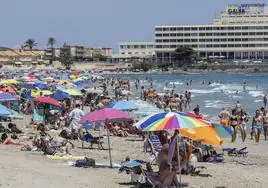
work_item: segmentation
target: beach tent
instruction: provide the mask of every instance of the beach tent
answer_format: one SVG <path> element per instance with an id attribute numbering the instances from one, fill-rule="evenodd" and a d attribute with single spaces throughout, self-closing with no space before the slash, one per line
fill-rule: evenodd
<path id="1" fill-rule="evenodd" d="M 1 104 L 0 105 L 0 116 L 6 116 L 11 115 L 11 113 L 7 107 Z"/>

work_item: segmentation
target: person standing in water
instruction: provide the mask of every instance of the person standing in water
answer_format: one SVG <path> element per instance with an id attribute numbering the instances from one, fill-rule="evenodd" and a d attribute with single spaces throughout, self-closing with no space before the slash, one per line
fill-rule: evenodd
<path id="1" fill-rule="evenodd" d="M 243 91 L 246 92 L 246 88 L 247 84 L 245 80 L 243 84 Z"/>
<path id="2" fill-rule="evenodd" d="M 263 98 L 264 108 L 268 107 L 267 106 L 267 94 L 265 94 Z"/>
<path id="3" fill-rule="evenodd" d="M 267 140 L 268 126 L 268 112 L 266 108 L 263 113 L 263 126 L 264 136 L 265 140 Z"/>

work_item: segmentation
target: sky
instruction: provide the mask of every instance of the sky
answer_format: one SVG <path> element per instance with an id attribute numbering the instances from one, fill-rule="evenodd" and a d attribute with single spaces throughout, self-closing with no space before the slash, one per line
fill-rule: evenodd
<path id="1" fill-rule="evenodd" d="M 220 12 L 225 8 L 227 4 L 254 3 L 268 3 L 268 0 L 264 0 L 260 1 L 256 0 L 2 0 L 0 7 L 1 26 L 0 29 L 0 46 L 13 48 L 17 48 L 29 38 L 35 39 L 40 49 L 46 47 L 48 37 L 55 37 L 59 48 L 65 42 L 71 45 L 85 45 L 91 47 L 112 47 L 116 52 L 118 47 L 118 42 L 135 41 L 154 41 L 154 26 L 161 24 L 204 24 L 211 23 L 214 18 L 218 17 Z"/>

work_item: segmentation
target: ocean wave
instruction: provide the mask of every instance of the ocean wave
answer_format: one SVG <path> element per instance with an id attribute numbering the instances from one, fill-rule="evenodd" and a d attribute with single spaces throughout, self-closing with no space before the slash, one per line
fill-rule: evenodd
<path id="1" fill-rule="evenodd" d="M 263 97 L 264 95 L 264 91 L 249 91 L 248 94 L 251 95 L 251 96 L 256 98 L 257 97 Z"/>
<path id="2" fill-rule="evenodd" d="M 256 103 L 259 103 L 263 101 L 259 99 L 258 99 L 253 101 Z"/>

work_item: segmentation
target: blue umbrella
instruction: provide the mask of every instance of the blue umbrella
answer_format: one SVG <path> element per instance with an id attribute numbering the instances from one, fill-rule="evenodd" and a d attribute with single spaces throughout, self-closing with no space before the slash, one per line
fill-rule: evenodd
<path id="1" fill-rule="evenodd" d="M 58 101 L 63 101 L 65 99 L 71 99 L 72 97 L 68 94 L 64 92 L 60 91 L 56 91 L 51 97 L 57 100 Z"/>
<path id="2" fill-rule="evenodd" d="M 8 93 L 0 93 L 0 102 L 9 101 L 14 101 L 18 100 L 18 98 Z"/>
<path id="3" fill-rule="evenodd" d="M 131 101 L 116 101 L 118 102 L 114 102 L 107 105 L 107 108 L 113 108 L 125 111 L 131 111 L 137 109 L 138 109 L 137 105 Z"/>
<path id="4" fill-rule="evenodd" d="M 21 93 L 21 97 L 30 101 L 34 99 L 33 98 L 31 95 L 31 90 Z"/>
<path id="5" fill-rule="evenodd" d="M 8 108 L 5 106 L 1 104 L 0 105 L 0 116 L 5 116 L 12 115 Z"/>

